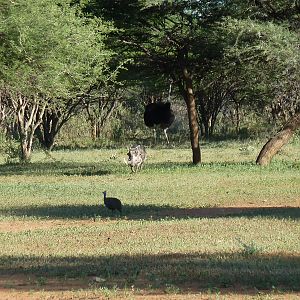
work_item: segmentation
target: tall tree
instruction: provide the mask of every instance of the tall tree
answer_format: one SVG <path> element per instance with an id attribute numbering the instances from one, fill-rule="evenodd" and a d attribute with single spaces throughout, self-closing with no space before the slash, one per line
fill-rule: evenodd
<path id="1" fill-rule="evenodd" d="M 232 40 L 231 46 L 227 48 L 226 53 L 232 68 L 238 68 L 243 77 L 246 73 L 249 80 L 245 82 L 246 91 L 255 91 L 256 98 L 260 100 L 256 104 L 262 107 L 278 107 L 285 116 L 286 125 L 274 137 L 269 140 L 260 153 L 256 161 L 259 165 L 264 165 L 268 164 L 281 147 L 289 141 L 293 134 L 300 126 L 299 118 L 300 106 L 299 92 L 300 72 L 300 53 L 299 49 L 300 39 L 299 28 L 295 25 L 300 19 L 300 12 L 297 2 L 290 1 L 288 7 L 281 1 L 274 1 L 271 5 L 269 1 L 258 1 L 259 7 L 255 18 L 242 20 L 232 19 L 228 19 L 222 25 L 223 34 L 227 39 Z"/>
<path id="2" fill-rule="evenodd" d="M 94 86 L 107 81 L 110 75 L 107 67 L 112 53 L 106 49 L 104 42 L 107 33 L 111 30 L 111 26 L 95 18 L 84 18 L 79 9 L 66 1 L 34 0 L 18 0 L 9 2 L 5 8 L 5 13 L 1 14 L 0 32 L 1 40 L 0 50 L 2 55 L 0 59 L 1 79 L 1 88 L 9 92 L 10 103 L 17 117 L 21 147 L 21 160 L 26 161 L 30 159 L 32 143 L 35 131 L 42 123 L 45 111 L 52 107 L 64 108 L 66 104 L 73 105 L 79 98 L 83 99 L 88 91 Z"/>
<path id="3" fill-rule="evenodd" d="M 213 62 L 221 58 L 223 47 L 215 33 L 216 26 L 223 16 L 229 13 L 227 1 L 200 1 L 196 0 L 182 1 L 140 1 L 136 0 L 126 1 L 95 1 L 91 0 L 86 8 L 103 17 L 114 21 L 116 26 L 124 29 L 115 36 L 116 46 L 122 49 L 122 55 L 126 54 L 131 57 L 138 74 L 160 73 L 167 79 L 171 77 L 186 105 L 189 123 L 191 145 L 193 157 L 193 164 L 201 163 L 201 153 L 199 143 L 199 129 L 197 117 L 195 77 L 202 78 L 210 68 Z"/>
<path id="4" fill-rule="evenodd" d="M 116 109 L 120 105 L 120 101 L 122 98 L 122 94 L 123 94 L 120 90 L 115 87 L 115 88 L 111 90 L 106 88 L 106 92 L 99 95 L 95 95 L 90 101 L 86 101 L 85 106 L 85 110 L 87 114 L 88 120 L 90 122 L 91 130 L 91 137 L 95 140 L 101 136 L 101 132 L 108 123 Z"/>

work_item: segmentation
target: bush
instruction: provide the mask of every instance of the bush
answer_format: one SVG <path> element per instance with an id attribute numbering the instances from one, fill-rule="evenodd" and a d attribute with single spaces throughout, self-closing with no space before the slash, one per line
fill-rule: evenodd
<path id="1" fill-rule="evenodd" d="M 18 162 L 20 159 L 20 148 L 19 143 L 15 140 L 14 139 L 5 137 L 2 133 L 0 136 L 0 153 L 4 155 L 5 155 L 5 161 L 7 164 L 14 163 Z"/>

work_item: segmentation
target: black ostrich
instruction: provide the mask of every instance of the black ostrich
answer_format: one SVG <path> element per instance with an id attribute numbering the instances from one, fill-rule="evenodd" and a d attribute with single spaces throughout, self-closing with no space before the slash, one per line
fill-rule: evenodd
<path id="1" fill-rule="evenodd" d="M 103 192 L 104 198 L 104 205 L 109 209 L 113 211 L 118 210 L 122 215 L 122 204 L 120 200 L 116 198 L 110 197 L 106 197 L 106 191 Z"/>
<path id="2" fill-rule="evenodd" d="M 170 102 L 158 102 L 154 103 L 151 103 L 147 105 L 146 104 L 144 115 L 144 122 L 147 127 L 154 128 L 155 136 L 156 139 L 156 132 L 155 127 L 158 126 L 163 130 L 167 140 L 168 145 L 169 144 L 169 140 L 167 134 L 167 130 L 175 120 L 175 116 L 173 110 L 172 111 Z"/>

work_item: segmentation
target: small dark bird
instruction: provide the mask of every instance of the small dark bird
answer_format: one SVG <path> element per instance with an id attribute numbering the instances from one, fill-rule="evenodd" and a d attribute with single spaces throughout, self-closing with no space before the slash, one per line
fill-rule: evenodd
<path id="1" fill-rule="evenodd" d="M 144 118 L 144 122 L 147 127 L 154 128 L 155 130 L 155 126 L 158 126 L 163 129 L 167 140 L 168 145 L 169 144 L 169 140 L 167 134 L 167 130 L 175 120 L 175 116 L 173 110 L 172 111 L 170 102 L 157 102 L 155 103 L 150 103 L 145 107 Z"/>
<path id="2" fill-rule="evenodd" d="M 106 197 L 106 191 L 103 192 L 104 198 L 104 203 L 107 208 L 113 211 L 118 210 L 120 213 L 121 215 L 122 211 L 122 204 L 120 200 L 116 198 L 112 197 Z"/>

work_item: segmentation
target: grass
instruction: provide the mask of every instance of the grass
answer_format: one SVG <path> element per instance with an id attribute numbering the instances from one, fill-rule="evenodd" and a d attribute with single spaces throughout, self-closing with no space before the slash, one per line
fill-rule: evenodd
<path id="1" fill-rule="evenodd" d="M 287 295 L 300 290 L 300 255 L 299 246 L 300 224 L 300 209 L 299 142 L 293 143 L 280 152 L 269 167 L 261 168 L 253 163 L 261 145 L 253 142 L 241 144 L 231 142 L 206 144 L 202 146 L 203 162 L 201 166 L 190 165 L 191 153 L 190 149 L 148 149 L 148 159 L 142 172 L 133 175 L 123 161 L 127 149 L 70 151 L 54 151 L 50 157 L 41 152 L 34 153 L 32 161 L 29 165 L 0 164 L 0 288 L 2 276 L 22 276 L 25 281 L 34 277 L 33 284 L 23 287 L 23 293 L 35 287 L 38 291 L 50 288 L 52 280 L 63 280 L 65 289 L 74 290 L 71 283 L 76 280 L 81 283 L 74 289 L 81 293 L 97 294 L 107 298 L 119 295 L 129 299 L 136 294 L 162 293 L 166 295 L 197 293 L 213 293 L 218 296 L 226 291 L 249 291 L 249 297 L 260 299 L 262 291 L 272 300 L 281 291 Z M 124 204 L 124 213 L 121 217 L 106 210 L 103 205 L 102 190 L 107 190 L 108 195 L 119 197 Z M 15 286 L 6 279 L 6 287 Z M 56 297 L 59 290 L 56 285 Z"/>

